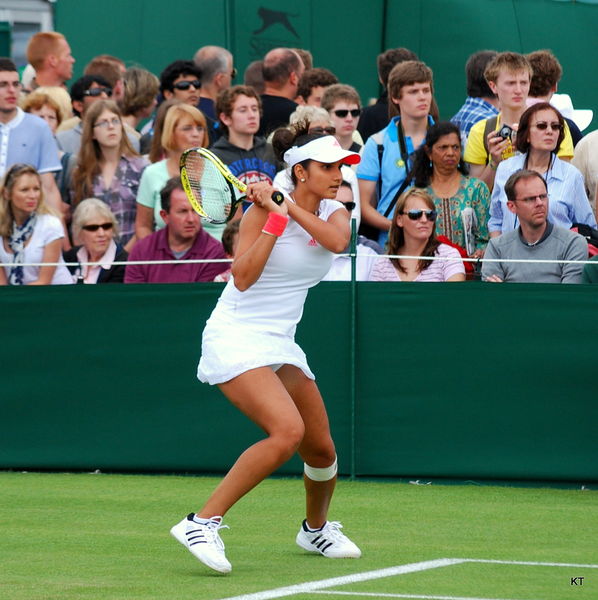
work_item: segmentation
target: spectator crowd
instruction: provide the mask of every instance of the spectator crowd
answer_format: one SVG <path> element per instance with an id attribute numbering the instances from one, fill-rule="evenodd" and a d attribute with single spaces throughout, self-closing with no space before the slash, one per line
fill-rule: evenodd
<path id="1" fill-rule="evenodd" d="M 311 53 L 299 48 L 275 48 L 246 68 L 241 85 L 232 53 L 218 46 L 201 47 L 192 58 L 172 61 L 157 75 L 107 54 L 94 57 L 85 67 L 82 76 L 72 82 L 74 58 L 66 37 L 54 31 L 34 34 L 27 45 L 28 66 L 21 75 L 10 58 L 0 58 L 0 263 L 0 285 L 33 285 L 84 283 L 160 283 L 228 281 L 243 207 L 226 226 L 206 222 L 190 207 L 179 177 L 179 159 L 188 148 L 209 147 L 244 184 L 265 180 L 290 195 L 294 186 L 285 164 L 279 161 L 270 143 L 275 130 L 306 122 L 310 133 L 334 136 L 343 149 L 361 153 L 360 165 L 343 166 L 343 182 L 337 194 L 338 210 L 350 211 L 357 231 L 355 276 L 362 281 L 455 281 L 598 283 L 598 256 L 584 265 L 598 250 L 596 207 L 598 172 L 598 131 L 583 135 L 588 123 L 581 122 L 567 95 L 556 93 L 563 69 L 552 52 L 542 49 L 526 55 L 485 50 L 471 55 L 465 66 L 467 98 L 451 120 L 439 118 L 432 70 L 407 48 L 392 48 L 378 55 L 376 73 L 384 93 L 365 108 L 356 89 L 325 68 L 314 67 Z M 326 280 L 351 278 L 349 248 L 334 261 Z"/>

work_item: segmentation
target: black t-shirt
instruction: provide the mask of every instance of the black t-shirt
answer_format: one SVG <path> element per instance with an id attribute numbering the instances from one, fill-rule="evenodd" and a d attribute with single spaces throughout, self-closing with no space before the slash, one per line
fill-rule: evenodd
<path id="1" fill-rule="evenodd" d="M 374 105 L 365 107 L 362 111 L 357 128 L 365 143 L 370 136 L 385 128 L 388 124 L 390 119 L 388 113 L 389 109 L 387 96 L 383 94 Z"/>
<path id="2" fill-rule="evenodd" d="M 288 125 L 290 115 L 295 111 L 297 104 L 287 98 L 263 94 L 261 95 L 263 115 L 261 119 L 260 128 L 258 135 L 265 137 L 277 128 L 283 126 Z"/>

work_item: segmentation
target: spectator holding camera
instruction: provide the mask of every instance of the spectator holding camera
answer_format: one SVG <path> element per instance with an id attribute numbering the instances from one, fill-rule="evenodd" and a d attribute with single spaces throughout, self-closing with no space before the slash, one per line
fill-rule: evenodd
<path id="1" fill-rule="evenodd" d="M 498 165 L 515 154 L 515 140 L 519 121 L 526 108 L 533 69 L 525 56 L 512 52 L 503 52 L 496 55 L 485 68 L 484 75 L 492 92 L 497 96 L 500 110 L 496 117 L 479 121 L 472 127 L 465 147 L 464 160 L 470 164 L 471 175 L 480 179 L 492 190 Z M 568 128 L 565 128 L 563 142 L 558 153 L 560 158 L 570 160 L 573 155 L 573 144 Z"/>
<path id="2" fill-rule="evenodd" d="M 565 120 L 558 110 L 546 102 L 534 104 L 524 112 L 521 118 L 514 147 L 521 153 L 499 163 L 497 168 L 490 209 L 490 217 L 488 225 L 491 237 L 496 237 L 506 232 L 514 230 L 518 225 L 518 213 L 508 209 L 508 199 L 505 190 L 505 183 L 513 173 L 522 169 L 534 171 L 540 174 L 546 181 L 549 195 L 548 216 L 551 223 L 562 228 L 570 229 L 574 223 L 581 223 L 596 227 L 596 221 L 586 194 L 583 177 L 574 166 L 560 159 L 557 154 L 563 143 L 565 136 Z"/>

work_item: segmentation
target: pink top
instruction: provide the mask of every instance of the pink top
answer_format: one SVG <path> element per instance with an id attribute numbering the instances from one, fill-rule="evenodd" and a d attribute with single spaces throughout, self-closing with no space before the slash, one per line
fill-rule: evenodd
<path id="1" fill-rule="evenodd" d="M 434 256 L 451 258 L 455 258 L 459 260 L 433 260 L 429 266 L 421 272 L 418 275 L 413 281 L 424 282 L 441 282 L 446 281 L 455 274 L 465 273 L 464 266 L 459 253 L 456 249 L 444 244 L 440 244 Z M 401 281 L 400 273 L 388 258 L 379 258 L 373 268 L 370 277 L 370 281 Z"/>

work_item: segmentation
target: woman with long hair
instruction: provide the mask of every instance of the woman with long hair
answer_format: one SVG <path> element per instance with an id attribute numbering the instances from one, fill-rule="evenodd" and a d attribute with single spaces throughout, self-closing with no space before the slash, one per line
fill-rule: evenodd
<path id="1" fill-rule="evenodd" d="M 397 201 L 390 229 L 387 250 L 391 258 L 380 258 L 372 269 L 370 281 L 421 281 L 426 282 L 465 281 L 464 265 L 459 252 L 454 248 L 437 240 L 435 234 L 436 209 L 432 198 L 424 189 L 412 188 L 402 193 Z"/>
<path id="2" fill-rule="evenodd" d="M 15 164 L 5 173 L 0 194 L 0 262 L 5 268 L 0 270 L 0 285 L 29 285 L 72 284 L 73 280 L 64 264 L 61 254 L 64 231 L 61 221 L 44 202 L 42 186 L 40 175 L 32 166 L 25 164 Z M 27 266 L 32 263 L 59 263 L 37 266 Z"/>
<path id="3" fill-rule="evenodd" d="M 179 162 L 182 154 L 185 150 L 195 147 L 206 147 L 209 143 L 205 116 L 196 108 L 181 102 L 169 105 L 164 114 L 163 129 L 160 136 L 160 144 L 164 151 L 165 157 L 147 167 L 142 176 L 137 197 L 137 214 L 135 224 L 135 231 L 138 239 L 142 239 L 157 229 L 163 228 L 165 224 L 160 215 L 161 206 L 160 197 L 160 192 L 168 180 L 180 174 Z M 153 142 L 157 142 L 155 135 Z"/>
<path id="4" fill-rule="evenodd" d="M 416 152 L 412 173 L 415 187 L 422 188 L 432 197 L 437 215 L 436 224 L 436 236 L 445 236 L 453 244 L 460 246 L 470 257 L 481 258 L 488 240 L 487 222 L 490 195 L 486 184 L 474 177 L 470 177 L 462 156 L 460 129 L 451 122 L 441 122 L 429 127 L 424 143 Z"/>
<path id="5" fill-rule="evenodd" d="M 120 230 L 119 241 L 128 252 L 136 242 L 135 233 L 136 200 L 142 174 L 148 163 L 146 159 L 137 155 L 125 133 L 120 110 L 114 102 L 109 100 L 96 100 L 85 113 L 80 148 L 76 166 L 72 178 L 73 202 L 75 206 L 85 198 L 94 197 L 104 201 L 115 216 Z"/>
<path id="6" fill-rule="evenodd" d="M 565 137 L 565 121 L 559 111 L 547 102 L 539 102 L 529 107 L 521 116 L 515 142 L 516 149 L 521 153 L 501 162 L 497 169 L 490 207 L 490 216 L 488 227 L 492 238 L 518 227 L 517 216 L 508 210 L 504 186 L 510 175 L 521 169 L 533 170 L 543 176 L 547 184 L 549 199 L 549 221 L 554 225 L 569 229 L 575 223 L 586 224 L 596 228 L 596 220 L 588 199 L 585 189 L 583 177 L 576 167 L 558 157 L 557 154 Z"/>
<path id="7" fill-rule="evenodd" d="M 342 533 L 340 523 L 328 520 L 328 510 L 336 483 L 337 459 L 324 403 L 303 352 L 294 340 L 294 331 L 301 316 L 308 289 L 318 283 L 329 270 L 334 254 L 343 251 L 350 237 L 349 212 L 334 199 L 342 180 L 341 164 L 359 162 L 359 155 L 342 149 L 334 137 L 309 134 L 307 126 L 277 132 L 272 140 L 275 150 L 291 168 L 294 190 L 279 206 L 272 199 L 273 187 L 266 182 L 251 183 L 246 194 L 253 205 L 245 212 L 241 221 L 238 246 L 232 268 L 233 277 L 226 286 L 204 330 L 198 376 L 201 381 L 218 386 L 232 404 L 265 431 L 266 437 L 245 450 L 200 510 L 189 515 L 171 529 L 171 534 L 198 559 L 212 569 L 225 573 L 231 570 L 219 532 L 224 514 L 240 499 L 297 452 L 304 462 L 304 482 L 306 494 L 306 515 L 295 541 L 303 549 L 332 558 L 358 558 L 361 553 L 358 547 Z"/>

